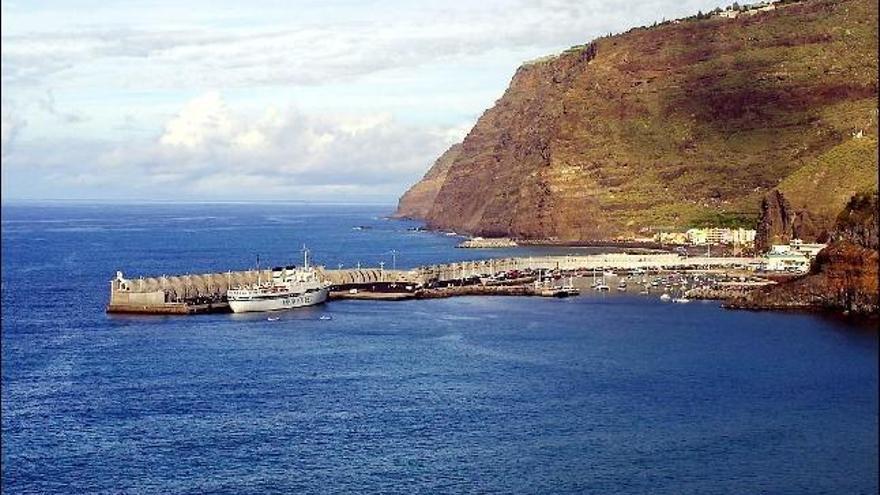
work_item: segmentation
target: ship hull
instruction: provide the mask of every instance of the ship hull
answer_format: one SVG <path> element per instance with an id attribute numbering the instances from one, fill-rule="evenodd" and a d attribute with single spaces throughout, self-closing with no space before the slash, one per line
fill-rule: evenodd
<path id="1" fill-rule="evenodd" d="M 230 309 L 235 313 L 276 311 L 316 305 L 325 302 L 327 298 L 329 290 L 324 288 L 316 291 L 299 294 L 286 294 L 270 297 L 238 298 L 230 298 L 228 301 Z"/>

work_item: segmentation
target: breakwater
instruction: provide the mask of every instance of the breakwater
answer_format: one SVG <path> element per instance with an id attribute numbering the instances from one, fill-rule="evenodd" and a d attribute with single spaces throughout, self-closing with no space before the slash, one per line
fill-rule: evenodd
<path id="1" fill-rule="evenodd" d="M 776 283 L 768 280 L 763 282 L 741 282 L 719 283 L 708 286 L 692 288 L 685 292 L 686 297 L 692 299 L 721 300 L 728 300 L 736 297 L 740 297 L 757 288 L 774 284 Z"/>
<path id="2" fill-rule="evenodd" d="M 451 295 L 484 294 L 537 295 L 528 289 L 512 289 L 513 285 L 503 284 L 508 288 L 496 289 L 464 289 L 429 292 L 424 291 L 457 285 L 461 287 L 498 285 L 498 277 L 518 277 L 521 273 L 555 271 L 569 273 L 609 270 L 622 272 L 675 270 L 752 269 L 761 263 L 761 259 L 742 257 L 688 257 L 670 253 L 654 254 L 636 254 L 615 253 L 593 255 L 531 256 L 480 260 L 423 266 L 407 270 L 389 270 L 382 268 L 338 269 L 317 268 L 320 278 L 331 284 L 331 298 L 394 299 L 390 294 L 414 294 L 420 290 L 424 297 L 447 297 Z M 187 314 L 210 312 L 227 311 L 226 291 L 236 286 L 247 286 L 271 279 L 272 269 L 150 277 L 126 278 L 121 271 L 110 281 L 110 296 L 107 311 L 122 313 Z M 520 283 L 515 286 L 525 287 L 528 283 Z"/>

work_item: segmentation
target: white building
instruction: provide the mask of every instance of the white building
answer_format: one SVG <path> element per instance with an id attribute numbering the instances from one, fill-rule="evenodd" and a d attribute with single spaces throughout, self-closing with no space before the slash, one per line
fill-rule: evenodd
<path id="1" fill-rule="evenodd" d="M 739 228 L 730 230 L 730 243 L 734 245 L 749 246 L 753 246 L 756 238 L 756 230 L 752 229 L 747 229 Z"/>
<path id="2" fill-rule="evenodd" d="M 810 267 L 810 259 L 805 254 L 792 251 L 786 251 L 782 252 L 776 251 L 772 251 L 765 256 L 766 261 L 764 269 L 768 271 L 791 272 L 806 273 Z"/>
<path id="3" fill-rule="evenodd" d="M 707 229 L 690 229 L 686 231 L 687 241 L 692 245 L 703 245 L 707 244 Z"/>
<path id="4" fill-rule="evenodd" d="M 791 246 L 787 244 L 781 245 L 772 245 L 768 254 L 780 254 L 789 253 L 792 251 Z"/>
<path id="5" fill-rule="evenodd" d="M 817 243 L 803 243 L 803 241 L 799 239 L 792 239 L 789 244 L 792 250 L 805 254 L 811 259 L 815 258 L 818 253 L 827 246 L 827 244 Z"/>
<path id="6" fill-rule="evenodd" d="M 799 239 L 792 239 L 789 244 L 777 245 L 773 245 L 765 257 L 766 261 L 765 265 L 765 269 L 769 271 L 787 271 L 808 272 L 811 262 L 821 250 L 825 248 L 827 244 L 811 243 L 804 243 Z"/>
<path id="7" fill-rule="evenodd" d="M 715 245 L 722 244 L 744 246 L 753 246 L 756 234 L 755 230 L 748 229 L 710 228 L 697 228 L 686 231 L 688 242 L 693 245 L 704 245 L 708 244 Z"/>

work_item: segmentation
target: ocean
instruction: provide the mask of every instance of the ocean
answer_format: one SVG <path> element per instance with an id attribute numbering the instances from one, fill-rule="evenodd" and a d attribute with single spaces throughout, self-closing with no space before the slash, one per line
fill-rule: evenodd
<path id="1" fill-rule="evenodd" d="M 305 243 L 315 262 L 327 265 L 401 267 L 512 254 L 583 252 L 571 248 L 455 249 L 458 237 L 409 230 L 419 223 L 384 219 L 391 206 L 279 204 L 175 204 L 115 205 L 19 203 L 2 207 L 2 493 L 688 493 L 873 494 L 878 490 L 878 332 L 865 324 L 818 314 L 729 311 L 710 301 L 675 306 L 644 295 L 590 294 L 568 299 L 473 297 L 395 302 L 341 301 L 281 314 L 277 322 L 260 315 L 215 314 L 184 317 L 106 315 L 109 281 L 119 269 L 129 277 L 247 269 L 259 258 L 263 266 L 298 263 Z"/>

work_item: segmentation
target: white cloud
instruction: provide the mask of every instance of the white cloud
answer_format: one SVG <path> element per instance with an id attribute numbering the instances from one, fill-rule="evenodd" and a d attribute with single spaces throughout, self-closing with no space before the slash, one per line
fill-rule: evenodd
<path id="1" fill-rule="evenodd" d="M 15 105 L 11 102 L 4 100 L 2 102 L 2 133 L 0 133 L 0 145 L 2 145 L 2 151 L 0 151 L 0 155 L 4 161 L 7 156 L 12 153 L 13 146 L 17 136 L 22 128 L 26 126 L 27 122 L 17 114 Z"/>
<path id="2" fill-rule="evenodd" d="M 247 196 L 255 199 L 273 197 L 307 197 L 320 191 L 343 190 L 364 195 L 384 194 L 390 197 L 423 172 L 425 167 L 458 136 L 459 130 L 451 133 L 449 129 L 407 125 L 396 122 L 389 114 L 365 115 L 308 115 L 291 108 L 268 107 L 258 119 L 232 111 L 218 92 L 210 92 L 190 100 L 165 126 L 163 132 L 154 143 L 143 143 L 119 147 L 100 156 L 98 160 L 104 170 L 135 175 L 157 186 L 174 185 L 177 189 L 202 196 Z"/>
<path id="3" fill-rule="evenodd" d="M 187 103 L 177 116 L 166 124 L 164 132 L 159 141 L 163 145 L 174 147 L 180 147 L 194 150 L 205 146 L 209 140 L 216 140 L 229 141 L 237 133 L 237 124 L 233 123 L 229 110 L 218 92 L 214 91 L 205 94 Z"/>
<path id="4" fill-rule="evenodd" d="M 37 99 L 37 103 L 42 110 L 63 122 L 69 124 L 76 124 L 87 120 L 87 118 L 81 114 L 76 112 L 62 112 L 57 107 L 53 90 L 49 89 L 45 93 L 44 97 Z"/>
<path id="5" fill-rule="evenodd" d="M 392 201 L 425 170 L 448 145 L 463 138 L 475 120 L 502 92 L 518 63 L 615 31 L 716 6 L 708 0 L 650 0 L 634 3 L 593 0 L 453 0 L 437 3 L 396 0 L 269 2 L 258 0 L 246 9 L 224 0 L 157 0 L 119 5 L 73 0 L 55 3 L 3 2 L 2 30 L 3 150 L 4 191 L 23 191 L 32 196 L 177 198 L 190 196 L 230 198 L 380 195 Z M 7 106 L 7 96 L 22 104 L 17 107 Z M 293 99 L 300 103 L 296 109 L 284 103 Z"/>
<path id="6" fill-rule="evenodd" d="M 671 17 L 715 5 L 707 0 L 663 1 L 633 3 L 586 1 L 520 1 L 459 2 L 446 8 L 379 4 L 351 7 L 359 16 L 357 23 L 342 15 L 346 7 L 329 5 L 320 9 L 325 15 L 319 19 L 302 20 L 292 17 L 256 26 L 230 26 L 227 19 L 221 25 L 207 17 L 195 17 L 189 25 L 170 28 L 161 24 L 131 25 L 131 21 L 114 27 L 78 26 L 72 23 L 63 28 L 37 32 L 16 32 L 3 36 L 3 83 L 19 85 L 45 81 L 70 86 L 91 84 L 96 79 L 114 78 L 116 83 L 131 88 L 154 87 L 187 88 L 212 86 L 228 88 L 270 84 L 313 85 L 344 81 L 386 70 L 482 55 L 498 50 L 511 51 L 526 49 L 538 54 L 587 41 L 596 36 L 659 19 L 665 11 Z M 128 18 L 149 17 L 146 12 L 128 14 Z M 190 12 L 180 12 L 182 18 Z"/>

